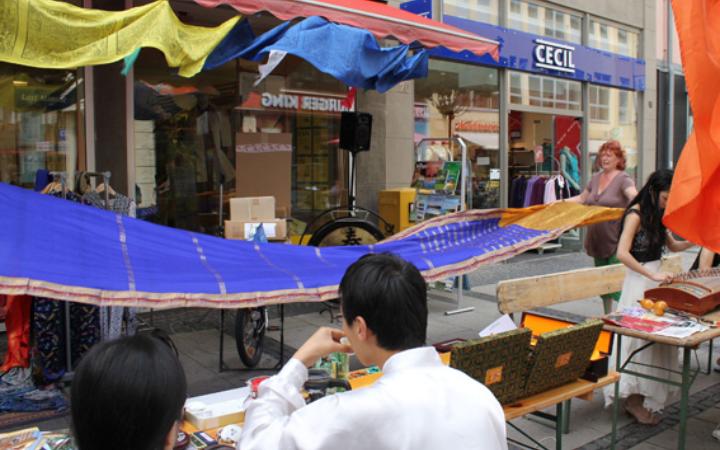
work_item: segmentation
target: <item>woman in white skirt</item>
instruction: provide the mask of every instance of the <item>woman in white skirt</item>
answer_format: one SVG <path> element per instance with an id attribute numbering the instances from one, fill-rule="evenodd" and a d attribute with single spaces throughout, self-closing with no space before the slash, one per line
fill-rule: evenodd
<path id="1" fill-rule="evenodd" d="M 694 246 L 691 242 L 675 240 L 661 222 L 666 204 L 673 174 L 672 170 L 658 170 L 651 175 L 646 184 L 630 203 L 625 213 L 617 249 L 617 257 L 626 267 L 626 273 L 617 310 L 638 305 L 637 301 L 643 298 L 645 291 L 671 279 L 673 275 L 660 271 L 660 261 L 664 247 L 672 251 L 682 251 Z M 620 380 L 620 397 L 625 399 L 624 409 L 642 424 L 657 424 L 660 419 L 659 413 L 667 403 L 674 389 L 668 385 L 630 375 L 623 374 Z M 632 370 L 660 378 L 669 379 L 672 374 L 666 369 L 674 369 L 677 364 L 677 348 L 660 344 L 654 344 L 635 355 L 632 361 L 657 367 L 653 368 L 632 364 Z M 625 360 L 633 351 L 648 343 L 641 339 L 622 337 L 622 356 Z M 604 389 L 606 405 L 612 404 L 614 393 L 614 384 Z"/>

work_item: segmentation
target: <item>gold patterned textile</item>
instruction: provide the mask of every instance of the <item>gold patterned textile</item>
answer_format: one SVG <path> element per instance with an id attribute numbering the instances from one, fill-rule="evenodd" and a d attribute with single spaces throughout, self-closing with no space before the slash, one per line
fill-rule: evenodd
<path id="1" fill-rule="evenodd" d="M 0 4 L 0 60 L 31 67 L 62 69 L 111 63 L 122 59 L 141 47 L 153 47 L 164 53 L 169 67 L 179 67 L 180 76 L 191 77 L 201 70 L 207 57 L 240 19 L 235 17 L 214 28 L 186 25 L 179 20 L 166 0 L 161 0 L 142 6 L 116 12 L 82 8 L 54 0 L 2 0 Z"/>
<path id="2" fill-rule="evenodd" d="M 549 230 L 566 227 L 569 223 L 575 226 L 584 226 L 607 221 L 621 219 L 624 209 L 593 206 L 587 206 L 570 202 L 558 202 L 548 205 L 539 205 L 527 208 L 508 209 L 504 210 L 500 225 L 505 226 L 513 224 L 536 230 Z"/>

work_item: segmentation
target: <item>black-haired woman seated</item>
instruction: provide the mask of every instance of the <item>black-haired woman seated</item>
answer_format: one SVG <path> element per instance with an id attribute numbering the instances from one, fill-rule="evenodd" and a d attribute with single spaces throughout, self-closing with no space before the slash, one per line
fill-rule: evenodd
<path id="1" fill-rule="evenodd" d="M 94 347 L 83 358 L 75 373 L 71 391 L 72 428 L 78 450 L 171 450 L 174 446 L 187 392 L 186 379 L 174 348 L 157 336 L 137 335 L 104 342 Z"/>

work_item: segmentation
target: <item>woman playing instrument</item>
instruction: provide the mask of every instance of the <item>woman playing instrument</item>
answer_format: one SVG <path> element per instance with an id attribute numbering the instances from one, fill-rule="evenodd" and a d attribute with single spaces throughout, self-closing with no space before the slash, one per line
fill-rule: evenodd
<path id="1" fill-rule="evenodd" d="M 645 291 L 671 279 L 672 274 L 661 271 L 660 265 L 662 253 L 665 248 L 675 252 L 683 251 L 694 245 L 690 242 L 676 240 L 663 224 L 662 219 L 674 173 L 670 170 L 658 170 L 651 175 L 647 182 L 626 209 L 617 248 L 617 257 L 626 267 L 626 273 L 618 306 L 618 310 L 638 305 L 637 301 L 642 299 Z M 671 393 L 671 389 L 668 385 L 630 375 L 624 374 L 620 381 L 620 397 L 625 399 L 625 410 L 643 424 L 657 424 L 660 419 L 659 413 L 666 404 Z M 677 363 L 677 351 L 675 347 L 659 344 L 655 344 L 650 347 L 640 351 L 633 357 L 633 362 L 653 366 L 649 367 L 633 364 L 632 369 L 642 373 L 664 379 L 670 378 L 671 374 L 668 369 L 672 369 Z M 622 355 L 627 356 L 648 343 L 640 339 L 624 338 L 622 342 Z M 614 387 L 605 390 L 606 404 L 613 402 Z"/>

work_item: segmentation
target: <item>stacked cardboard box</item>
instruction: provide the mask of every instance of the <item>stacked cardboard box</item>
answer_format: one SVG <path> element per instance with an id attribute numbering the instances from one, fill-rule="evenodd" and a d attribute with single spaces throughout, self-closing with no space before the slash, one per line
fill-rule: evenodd
<path id="1" fill-rule="evenodd" d="M 265 234 L 269 240 L 285 240 L 287 236 L 286 218 L 277 218 L 275 202 L 275 197 L 269 196 L 262 197 L 240 197 L 230 199 L 230 220 L 225 221 L 225 237 L 228 239 L 234 239 L 247 240 L 252 239 L 259 225 L 262 224 Z M 285 209 L 282 206 L 279 211 L 282 213 Z"/>
<path id="2" fill-rule="evenodd" d="M 136 177 L 135 182 L 139 188 L 141 193 L 141 200 L 138 207 L 148 207 L 156 205 L 156 157 L 154 127 L 154 121 L 149 120 L 145 121 L 135 119 L 134 124 L 135 170 Z"/>

